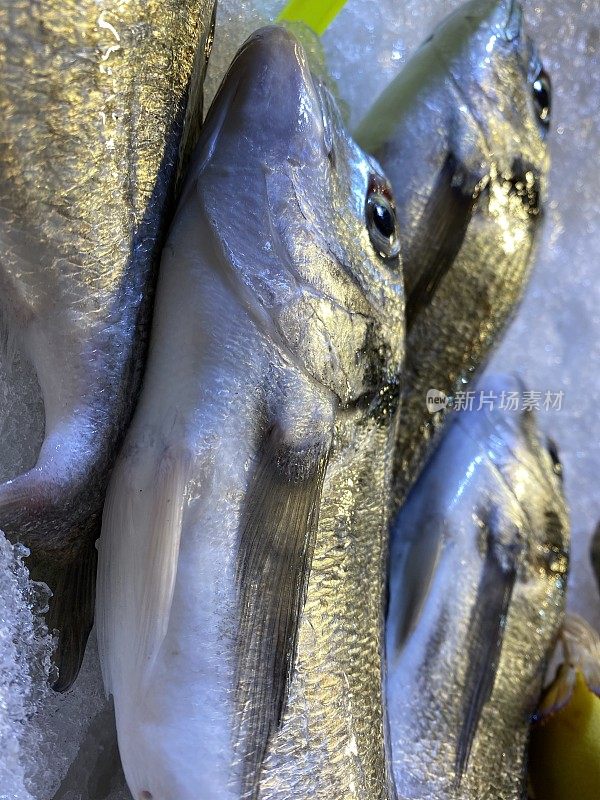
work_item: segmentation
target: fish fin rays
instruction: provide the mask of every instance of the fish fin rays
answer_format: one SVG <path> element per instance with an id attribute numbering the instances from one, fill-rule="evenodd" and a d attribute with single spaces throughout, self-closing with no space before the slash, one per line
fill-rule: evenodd
<path id="1" fill-rule="evenodd" d="M 148 467 L 148 462 L 134 466 L 127 459 L 116 468 L 106 501 L 100 544 L 101 554 L 98 579 L 97 621 L 100 656 L 106 692 L 110 695 L 128 676 L 136 675 L 140 687 L 152 668 L 166 634 L 169 622 L 176 579 L 185 502 L 186 483 L 189 472 L 189 455 L 174 448 L 168 448 Z M 133 661 L 134 670 L 124 668 L 127 660 Z"/>
<path id="2" fill-rule="evenodd" d="M 257 466 L 250 482 L 242 517 L 236 581 L 239 607 L 238 660 L 236 679 L 236 699 L 240 720 L 237 738 L 241 761 L 243 795 L 254 800 L 258 795 L 261 767 L 270 738 L 281 722 L 294 666 L 298 629 L 307 589 L 318 523 L 320 501 L 328 458 L 331 437 L 319 438 L 304 447 L 290 447 L 279 427 L 274 424 L 260 444 Z"/>
<path id="3" fill-rule="evenodd" d="M 463 704 L 462 723 L 458 735 L 455 764 L 456 782 L 460 784 L 467 766 L 482 712 L 492 693 L 502 648 L 506 618 L 516 579 L 516 566 L 510 552 L 504 547 L 498 552 L 499 545 L 492 540 L 493 535 L 488 529 L 488 540 L 482 575 L 478 587 L 469 625 L 466 679 L 463 690 Z"/>
<path id="4" fill-rule="evenodd" d="M 168 450 L 163 456 L 158 466 L 156 477 L 156 493 L 153 505 L 153 514 L 150 523 L 150 537 L 144 575 L 139 638 L 137 652 L 140 665 L 151 669 L 167 631 L 175 585 L 183 519 L 185 487 L 188 470 L 183 459 L 174 451 Z"/>
<path id="5" fill-rule="evenodd" d="M 99 513 L 77 515 L 77 509 L 86 503 L 79 486 L 53 474 L 53 460 L 45 459 L 41 464 L 0 485 L 0 526 L 12 541 L 21 541 L 30 551 L 27 563 L 32 580 L 46 583 L 52 592 L 46 617 L 48 629 L 55 632 L 58 644 L 52 658 L 58 671 L 58 678 L 53 688 L 61 692 L 68 690 L 76 678 L 83 659 L 88 638 L 94 620 L 95 586 L 97 555 L 94 544 L 100 528 Z M 68 540 L 59 536 L 61 517 L 67 509 L 74 509 L 73 522 Z"/>
<path id="6" fill-rule="evenodd" d="M 406 305 L 407 327 L 411 326 L 424 309 L 430 304 L 441 282 L 455 260 L 462 246 L 476 204 L 480 183 L 453 154 L 449 153 L 440 171 L 434 188 L 420 218 L 411 251 L 406 256 Z"/>
<path id="7" fill-rule="evenodd" d="M 88 637 L 93 625 L 95 597 L 97 554 L 94 544 L 89 544 L 75 561 L 69 561 L 64 564 L 37 557 L 35 553 L 26 560 L 32 580 L 45 582 L 52 591 L 45 619 L 49 631 L 55 632 L 57 642 L 53 660 L 59 675 L 52 686 L 56 692 L 63 692 L 69 689 L 77 677 L 85 652 Z"/>
<path id="8" fill-rule="evenodd" d="M 393 614 L 397 619 L 394 642 L 394 652 L 398 653 L 417 626 L 434 578 L 444 542 L 443 532 L 444 528 L 443 521 L 436 517 L 431 517 L 411 542 L 405 544 L 403 548 L 401 568 L 401 589 L 395 596 Z"/>

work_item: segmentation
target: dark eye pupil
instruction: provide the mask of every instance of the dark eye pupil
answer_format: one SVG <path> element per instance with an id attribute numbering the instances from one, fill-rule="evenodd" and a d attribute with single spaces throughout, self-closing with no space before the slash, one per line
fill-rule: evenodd
<path id="1" fill-rule="evenodd" d="M 370 192 L 367 197 L 365 212 L 365 219 L 371 243 L 381 258 L 388 259 L 396 258 L 400 253 L 400 240 L 398 235 L 396 215 L 392 199 L 376 190 Z"/>
<path id="2" fill-rule="evenodd" d="M 373 204 L 373 222 L 379 231 L 385 238 L 389 238 L 393 236 L 395 232 L 395 222 L 390 209 L 379 204 Z"/>
<path id="3" fill-rule="evenodd" d="M 551 90 L 550 79 L 547 73 L 542 69 L 533 83 L 533 94 L 540 120 L 547 126 L 549 122 L 551 107 Z"/>

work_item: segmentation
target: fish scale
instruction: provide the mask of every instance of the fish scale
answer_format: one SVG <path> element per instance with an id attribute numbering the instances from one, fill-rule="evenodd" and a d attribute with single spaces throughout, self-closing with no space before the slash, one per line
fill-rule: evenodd
<path id="1" fill-rule="evenodd" d="M 4 324 L 37 373 L 45 410 L 45 435 L 35 467 L 0 486 L 0 527 L 32 549 L 30 568 L 36 579 L 45 581 L 53 590 L 48 623 L 60 631 L 57 688 L 66 689 L 76 676 L 92 621 L 96 553 L 94 548 L 109 472 L 135 403 L 145 355 L 156 266 L 172 204 L 178 172 L 196 138 L 201 115 L 199 99 L 212 35 L 214 2 L 210 0 L 127 2 L 80 0 L 29 0 L 0 3 L 0 267 L 1 307 Z"/>

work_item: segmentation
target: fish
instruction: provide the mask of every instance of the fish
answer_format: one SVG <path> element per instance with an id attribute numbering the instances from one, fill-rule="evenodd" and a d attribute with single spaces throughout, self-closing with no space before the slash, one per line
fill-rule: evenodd
<path id="1" fill-rule="evenodd" d="M 406 360 L 402 400 L 402 422 L 396 451 L 395 498 L 398 509 L 440 437 L 449 408 L 430 413 L 425 402 L 430 389 L 451 398 L 468 386 L 485 364 L 517 308 L 530 275 L 547 200 L 548 144 L 551 116 L 551 79 L 525 27 L 521 5 L 515 0 L 473 0 L 462 5 L 436 28 L 369 110 L 354 132 L 358 143 L 377 158 L 390 178 L 396 197 L 406 289 Z"/>
<path id="2" fill-rule="evenodd" d="M 19 539 L 32 551 L 28 566 L 34 578 L 47 584 L 53 593 L 47 620 L 50 628 L 59 630 L 56 690 L 67 690 L 78 673 L 93 618 L 96 553 L 94 543 L 100 531 L 102 506 L 111 468 L 128 425 L 139 390 L 146 352 L 156 272 L 174 200 L 176 181 L 197 138 L 201 117 L 200 98 L 214 24 L 214 0 L 103 2 L 92 0 L 2 0 L 0 7 L 0 312 L 5 343 L 18 349 L 35 368 L 44 405 L 45 427 L 40 453 L 30 469 L 0 484 L 0 526 L 13 541 Z"/>
<path id="3" fill-rule="evenodd" d="M 97 631 L 105 691 L 114 698 L 119 746 L 127 782 L 135 800 L 326 798 L 373 800 L 393 798 L 382 691 L 384 590 L 392 467 L 404 349 L 404 294 L 395 206 L 389 183 L 376 162 L 360 150 L 348 133 L 326 81 L 316 76 L 296 35 L 274 25 L 255 32 L 239 50 L 208 113 L 188 174 L 160 266 L 149 358 L 139 403 L 110 481 L 99 544 Z"/>
<path id="4" fill-rule="evenodd" d="M 590 558 L 591 564 L 598 587 L 600 591 L 600 522 L 596 527 L 594 534 L 592 536 L 590 544 Z"/>
<path id="5" fill-rule="evenodd" d="M 500 398 L 492 409 L 455 411 L 438 449 L 419 477 L 393 526 L 390 565 L 390 591 L 386 627 L 387 697 L 394 774 L 399 798 L 474 800 L 485 797 L 512 800 L 526 798 L 526 754 L 530 724 L 540 697 L 547 664 L 563 623 L 569 559 L 569 525 L 557 448 L 539 432 L 533 410 L 510 411 L 500 408 L 502 392 L 523 391 L 523 383 L 517 376 L 486 376 L 480 387 Z"/>

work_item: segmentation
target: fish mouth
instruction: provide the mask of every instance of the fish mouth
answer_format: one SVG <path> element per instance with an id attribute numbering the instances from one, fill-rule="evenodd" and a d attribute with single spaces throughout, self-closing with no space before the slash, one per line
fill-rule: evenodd
<path id="1" fill-rule="evenodd" d="M 507 17 L 503 27 L 506 40 L 510 42 L 516 40 L 521 34 L 523 27 L 523 11 L 521 3 L 517 0 L 510 0 L 506 4 L 508 7 Z"/>
<path id="2" fill-rule="evenodd" d="M 490 29 L 509 43 L 519 38 L 523 29 L 523 10 L 520 0 L 471 0 L 455 12 L 457 18 L 467 21 L 474 29 L 480 26 Z"/>
<path id="3" fill-rule="evenodd" d="M 306 142 L 314 132 L 315 140 L 321 142 L 324 137 L 323 111 L 304 48 L 292 32 L 282 27 L 273 25 L 259 29 L 248 38 L 236 55 L 211 106 L 204 124 L 200 147 L 204 150 L 203 167 L 220 150 L 222 164 L 238 163 L 251 164 L 260 163 L 264 169 L 269 163 L 287 161 L 302 163 L 306 157 Z"/>
<path id="4" fill-rule="evenodd" d="M 517 576 L 517 560 L 520 548 L 517 540 L 507 544 L 501 543 L 499 533 L 495 531 L 495 520 L 488 514 L 484 527 L 486 538 L 486 550 L 483 570 L 477 591 L 468 629 L 467 674 L 463 692 L 461 717 L 462 721 L 458 734 L 455 758 L 455 782 L 459 786 L 466 770 L 483 711 L 492 694 L 501 654 L 507 616 Z"/>

